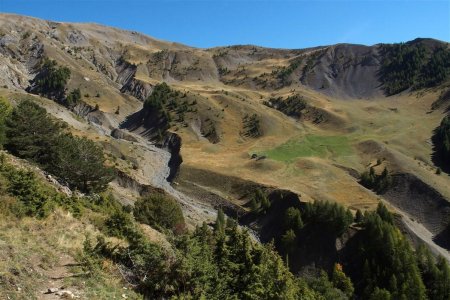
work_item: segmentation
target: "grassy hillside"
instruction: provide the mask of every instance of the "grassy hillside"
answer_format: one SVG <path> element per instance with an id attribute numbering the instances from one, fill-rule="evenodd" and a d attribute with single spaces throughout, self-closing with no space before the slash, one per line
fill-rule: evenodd
<path id="1" fill-rule="evenodd" d="M 205 222 L 212 225 L 221 206 L 229 216 L 248 214 L 251 209 L 251 197 L 257 189 L 290 190 L 306 202 L 329 201 L 343 205 L 352 212 L 373 210 L 384 199 L 390 204 L 388 208 L 399 213 L 410 231 L 437 253 L 450 257 L 448 250 L 436 245 L 434 238 L 439 235 L 440 245 L 448 244 L 442 230 L 449 221 L 450 178 L 447 171 L 436 158 L 432 137 L 445 129 L 437 130 L 447 110 L 446 99 L 450 75 L 445 61 L 448 55 L 448 43 L 421 38 L 404 44 L 366 46 L 345 44 L 299 50 L 270 49 L 254 46 L 235 46 L 201 49 L 158 40 L 133 32 L 91 24 L 59 23 L 12 15 L 0 14 L 0 62 L 4 67 L 0 72 L 0 124 L 9 117 L 11 110 L 29 100 L 45 109 L 54 124 L 65 123 L 63 131 L 68 138 L 51 138 L 47 144 L 39 142 L 38 152 L 16 152 L 6 143 L 9 152 L 32 160 L 62 183 L 87 193 L 95 192 L 86 176 L 77 176 L 77 168 L 63 162 L 79 159 L 80 166 L 84 156 L 69 154 L 92 148 L 93 160 L 101 162 L 92 171 L 101 172 L 104 166 L 114 171 L 115 176 L 101 182 L 101 189 L 106 188 L 119 203 L 148 209 L 139 200 L 155 193 L 169 195 L 180 205 L 188 231 Z M 389 187 L 377 188 L 361 185 L 361 174 L 372 169 L 374 179 L 386 169 L 392 181 Z M 17 121 L 19 131 L 10 130 L 9 140 L 33 127 Z M 46 155 L 57 155 L 59 164 L 54 166 Z M 0 125 L 0 143 L 9 137 Z M 302 230 L 300 240 L 308 240 L 309 230 Z M 114 270 L 104 270 L 103 276 L 115 276 Z M 114 250 L 107 259 L 119 262 Z M 52 144 L 61 146 L 65 151 L 53 151 Z M 62 224 L 83 220 L 61 219 Z M 64 216 L 64 207 L 52 218 Z M 46 221 L 30 220 L 34 225 Z M 88 223 L 95 226 L 97 221 L 89 219 Z M 438 214 L 430 208 L 441 207 Z M 369 226 L 379 226 L 376 219 Z M 284 216 L 277 214 L 274 223 Z M 48 243 L 39 239 L 38 244 Z"/>

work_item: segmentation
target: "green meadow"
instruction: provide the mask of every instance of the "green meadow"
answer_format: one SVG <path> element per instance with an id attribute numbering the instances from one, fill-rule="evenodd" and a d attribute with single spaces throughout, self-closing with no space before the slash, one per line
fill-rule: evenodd
<path id="1" fill-rule="evenodd" d="M 320 158 L 347 156 L 352 154 L 352 149 L 348 138 L 344 136 L 326 136 L 308 135 L 301 138 L 295 138 L 283 144 L 269 150 L 260 152 L 269 158 L 279 161 L 291 161 L 300 157 L 322 157 Z"/>

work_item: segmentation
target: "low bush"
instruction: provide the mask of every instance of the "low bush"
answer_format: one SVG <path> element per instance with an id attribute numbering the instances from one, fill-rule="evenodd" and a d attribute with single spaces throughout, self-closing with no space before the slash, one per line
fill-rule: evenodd
<path id="1" fill-rule="evenodd" d="M 140 199 L 135 203 L 134 214 L 137 221 L 152 226 L 160 227 L 173 230 L 180 226 L 185 226 L 184 218 L 179 203 L 174 199 L 166 195 L 160 194 L 153 194 Z"/>

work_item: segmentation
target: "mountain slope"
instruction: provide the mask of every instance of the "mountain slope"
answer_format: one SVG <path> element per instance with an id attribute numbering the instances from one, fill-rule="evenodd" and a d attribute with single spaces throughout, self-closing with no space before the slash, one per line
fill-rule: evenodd
<path id="1" fill-rule="evenodd" d="M 431 106 L 448 84 L 446 80 L 426 89 L 415 89 L 434 52 L 440 47 L 449 48 L 447 43 L 426 39 L 420 39 L 407 43 L 406 50 L 417 45 L 425 49 L 420 65 L 412 69 L 414 80 L 402 83 L 402 91 L 386 97 L 386 80 L 382 76 L 388 54 L 382 51 L 386 45 L 365 46 L 344 44 L 298 50 L 271 49 L 254 46 L 236 46 L 200 49 L 154 39 L 141 34 L 94 24 L 57 23 L 19 16 L 0 14 L 0 93 L 15 102 L 30 97 L 46 108 L 49 113 L 68 122 L 73 132 L 99 142 L 113 160 L 120 176 L 111 185 L 123 203 L 132 203 L 147 190 L 153 187 L 165 189 L 182 203 L 191 225 L 215 218 L 216 203 L 187 196 L 177 190 L 177 181 L 199 186 L 248 210 L 244 202 L 222 185 L 205 186 L 202 177 L 214 173 L 223 181 L 234 176 L 261 185 L 290 190 L 301 195 L 303 200 L 328 200 L 342 203 L 353 209 L 372 209 L 382 197 L 358 184 L 358 175 L 373 165 L 378 173 L 386 166 L 391 174 L 412 174 L 404 177 L 417 179 L 431 190 L 436 190 L 448 203 L 450 178 L 444 174 L 438 175 L 432 160 L 433 148 L 430 139 L 443 116 L 444 107 L 431 111 Z M 80 88 L 82 102 L 70 111 L 50 100 L 28 95 L 26 91 L 38 72 L 45 57 L 71 69 L 71 75 L 66 87 L 68 92 Z M 166 103 L 158 116 L 163 122 L 155 122 L 153 111 L 145 111 L 143 103 L 161 82 L 166 82 L 176 95 Z M 307 103 L 295 118 L 264 104 L 271 99 L 285 100 L 291 96 L 300 96 Z M 175 147 L 182 157 L 181 171 L 172 185 L 164 179 L 176 173 L 178 164 L 168 167 Z M 404 70 L 390 68 L 389 78 L 397 78 Z M 434 223 L 420 218 L 416 218 L 426 225 Z M 427 199 L 416 194 L 415 202 Z M 434 234 L 439 233 L 430 225 L 427 229 Z M 194 168 L 199 170 L 196 176 L 189 175 Z M 409 195 L 404 189 L 396 194 Z M 415 211 L 407 203 L 408 213 Z M 163 140 L 157 141 L 160 132 Z M 406 209 L 400 205 L 396 209 Z"/>

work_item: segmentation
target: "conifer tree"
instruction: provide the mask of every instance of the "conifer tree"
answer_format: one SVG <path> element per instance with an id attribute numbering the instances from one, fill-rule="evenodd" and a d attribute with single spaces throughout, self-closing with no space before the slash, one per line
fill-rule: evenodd
<path id="1" fill-rule="evenodd" d="M 22 158 L 29 159 L 43 165 L 50 163 L 53 159 L 52 155 L 54 151 L 55 142 L 60 130 L 58 126 L 48 116 L 45 109 L 28 100 L 25 100 L 15 107 L 10 115 L 6 120 L 6 130 L 5 128 L 6 139 L 5 148 L 15 155 Z"/>
<path id="2" fill-rule="evenodd" d="M 6 140 L 5 131 L 5 121 L 10 114 L 12 110 L 12 108 L 8 100 L 2 97 L 0 97 L 0 149 L 1 149 Z"/>
<path id="3" fill-rule="evenodd" d="M 215 224 L 215 231 L 218 233 L 224 233 L 225 229 L 225 216 L 223 211 L 220 207 L 217 213 L 217 216 Z"/>

